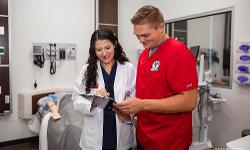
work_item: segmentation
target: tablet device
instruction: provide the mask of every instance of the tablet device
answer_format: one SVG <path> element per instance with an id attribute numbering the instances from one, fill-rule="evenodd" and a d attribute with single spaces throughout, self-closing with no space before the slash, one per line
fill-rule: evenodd
<path id="1" fill-rule="evenodd" d="M 109 97 L 99 96 L 91 94 L 81 94 L 81 96 L 91 101 L 92 102 L 98 107 L 102 109 L 106 107 L 108 103 L 115 103 L 113 102 L 117 103 L 116 102 L 113 98 Z"/>

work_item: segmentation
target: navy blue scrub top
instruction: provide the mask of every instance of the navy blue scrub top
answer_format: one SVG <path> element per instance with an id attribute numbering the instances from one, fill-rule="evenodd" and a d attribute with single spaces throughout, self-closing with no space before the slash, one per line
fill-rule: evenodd
<path id="1" fill-rule="evenodd" d="M 112 103 L 108 103 L 106 107 L 104 109 L 104 113 L 103 132 L 103 138 L 102 149 L 105 150 L 115 150 L 117 146 L 117 141 L 116 122 L 116 117 L 115 112 L 112 111 Z M 105 84 L 105 88 L 110 94 L 109 98 L 110 97 L 114 98 L 114 83 L 116 74 L 117 66 L 117 62 L 115 62 L 111 70 L 110 75 L 107 73 L 103 67 L 101 67 L 104 80 Z"/>

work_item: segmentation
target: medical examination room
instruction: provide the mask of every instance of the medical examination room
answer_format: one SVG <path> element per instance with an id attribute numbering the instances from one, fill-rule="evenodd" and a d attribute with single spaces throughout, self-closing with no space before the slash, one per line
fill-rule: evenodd
<path id="1" fill-rule="evenodd" d="M 250 0 L 0 0 L 0 150 L 131 150 L 250 150 L 250 16 Z"/>

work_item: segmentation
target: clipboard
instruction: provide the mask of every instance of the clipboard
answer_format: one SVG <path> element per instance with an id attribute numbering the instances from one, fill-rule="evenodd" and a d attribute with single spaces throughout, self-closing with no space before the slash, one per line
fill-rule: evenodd
<path id="1" fill-rule="evenodd" d="M 107 105 L 109 103 L 116 103 L 116 102 L 113 98 L 109 97 L 99 96 L 92 94 L 81 94 L 81 96 L 87 99 L 92 102 L 98 107 L 102 109 L 104 109 Z"/>

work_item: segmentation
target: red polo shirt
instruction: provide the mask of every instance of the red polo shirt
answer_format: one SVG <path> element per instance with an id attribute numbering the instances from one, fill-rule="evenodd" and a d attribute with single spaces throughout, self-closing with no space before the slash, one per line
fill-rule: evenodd
<path id="1" fill-rule="evenodd" d="M 165 42 L 163 42 L 153 54 L 148 59 L 149 53 L 149 49 L 145 49 L 142 53 L 138 62 L 136 88 L 136 97 L 143 99 L 160 99 L 172 96 L 181 92 L 197 88 L 198 84 L 196 65 L 196 60 L 186 46 L 172 38 L 168 38 Z M 138 119 L 137 126 L 137 139 L 144 149 L 149 150 L 183 150 L 191 144 L 192 140 L 192 112 L 168 114 L 148 112 L 142 111 L 137 114 Z"/>

